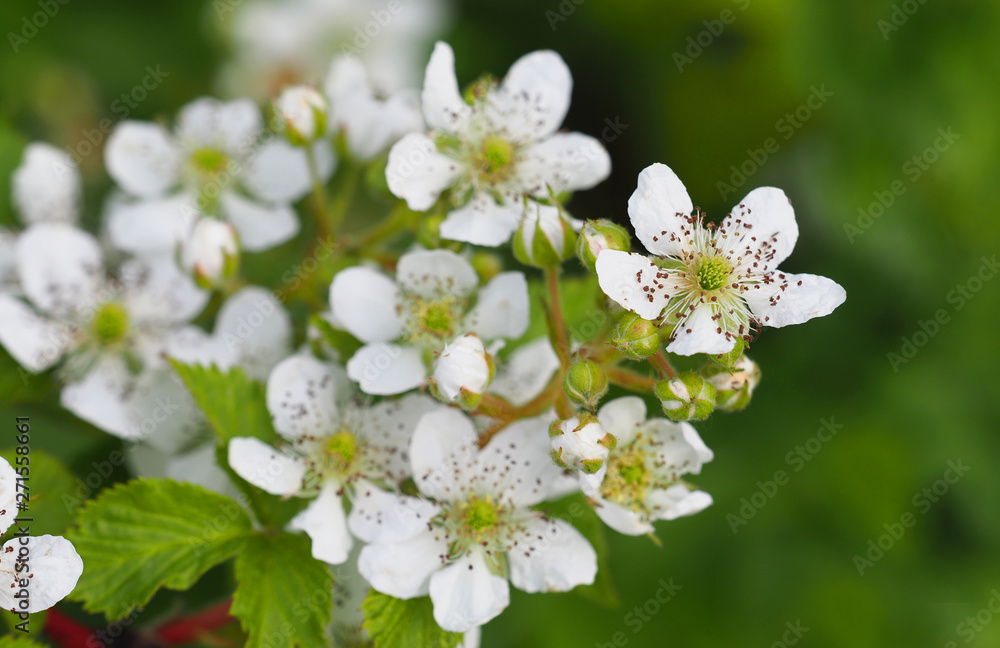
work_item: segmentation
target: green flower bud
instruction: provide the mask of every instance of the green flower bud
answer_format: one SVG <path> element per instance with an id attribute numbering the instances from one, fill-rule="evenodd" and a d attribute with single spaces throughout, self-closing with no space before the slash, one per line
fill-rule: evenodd
<path id="1" fill-rule="evenodd" d="M 549 268 L 557 266 L 572 255 L 576 238 L 576 234 L 572 226 L 566 219 L 559 208 L 530 201 L 527 206 L 521 224 L 512 240 L 514 256 L 523 264 L 541 268 Z"/>
<path id="2" fill-rule="evenodd" d="M 550 426 L 549 432 L 551 448 L 551 455 L 556 464 L 564 468 L 582 471 L 587 474 L 592 474 L 598 471 L 608 457 L 610 451 L 616 447 L 617 439 L 603 428 L 595 415 L 589 412 L 584 412 L 577 417 L 554 422 Z"/>
<path id="3" fill-rule="evenodd" d="M 730 373 L 734 371 L 738 361 L 742 356 L 746 344 L 742 338 L 736 338 L 734 347 L 730 352 L 718 354 L 710 354 L 709 357 L 712 361 L 725 368 Z"/>
<path id="4" fill-rule="evenodd" d="M 701 373 L 717 390 L 716 405 L 718 409 L 728 412 L 742 411 L 749 403 L 753 392 L 760 380 L 762 374 L 757 364 L 744 355 L 737 360 L 732 371 L 720 365 L 709 365 L 704 368 Z"/>
<path id="5" fill-rule="evenodd" d="M 596 258 L 602 250 L 609 249 L 629 252 L 631 248 L 631 240 L 627 231 L 622 227 L 608 220 L 603 219 L 585 222 L 577 242 L 576 253 L 580 261 L 590 270 L 595 271 Z"/>
<path id="6" fill-rule="evenodd" d="M 424 217 L 419 221 L 416 232 L 416 238 L 418 243 L 423 247 L 427 249 L 437 249 L 442 248 L 457 251 L 462 247 L 461 243 L 442 239 L 440 235 L 440 226 L 445 217 L 440 215 L 429 215 Z"/>
<path id="7" fill-rule="evenodd" d="M 602 397 L 608 392 L 608 380 L 603 368 L 598 364 L 590 360 L 578 360 L 569 367 L 564 378 L 563 388 L 572 403 L 590 410 L 595 410 Z"/>
<path id="8" fill-rule="evenodd" d="M 715 386 L 694 372 L 683 372 L 675 379 L 658 382 L 654 387 L 654 393 L 660 401 L 665 415 L 672 420 L 677 421 L 702 420 L 708 417 L 715 408 L 716 390 Z"/>
<path id="9" fill-rule="evenodd" d="M 660 344 L 659 330 L 655 323 L 630 312 L 626 312 L 617 321 L 612 330 L 609 344 L 619 350 L 624 355 L 633 360 L 642 360 L 654 354 L 659 350 Z"/>
<path id="10" fill-rule="evenodd" d="M 471 257 L 469 261 L 479 276 L 481 285 L 487 282 L 498 274 L 503 270 L 503 261 L 496 253 L 484 251 L 477 251 Z"/>

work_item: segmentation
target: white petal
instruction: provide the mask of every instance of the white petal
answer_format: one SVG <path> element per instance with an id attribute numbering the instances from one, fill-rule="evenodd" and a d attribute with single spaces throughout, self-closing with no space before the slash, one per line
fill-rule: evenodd
<path id="1" fill-rule="evenodd" d="M 518 227 L 523 213 L 523 204 L 515 202 L 502 205 L 496 202 L 493 197 L 485 193 L 475 194 L 469 203 L 459 209 L 451 211 L 440 226 L 440 236 L 445 239 L 466 242 L 481 246 L 496 247 L 508 242 Z"/>
<path id="2" fill-rule="evenodd" d="M 100 358 L 97 364 L 88 374 L 78 381 L 67 384 L 61 392 L 61 405 L 80 418 L 107 432 L 124 439 L 139 439 L 143 432 L 131 425 L 126 400 L 134 381 L 127 368 L 121 360 L 115 357 Z"/>
<path id="3" fill-rule="evenodd" d="M 248 437 L 236 437 L 230 441 L 228 449 L 228 460 L 231 468 L 247 482 L 272 494 L 284 496 L 294 495 L 301 490 L 303 479 L 306 473 L 306 466 L 300 458 L 286 454 L 256 438 Z"/>
<path id="4" fill-rule="evenodd" d="M 189 276 L 181 272 L 172 258 L 166 255 L 159 255 L 130 260 L 121 266 L 119 273 L 123 288 L 122 301 L 130 316 L 136 321 L 162 324 L 187 322 L 203 310 L 209 299 L 209 294 L 197 286 Z"/>
<path id="5" fill-rule="evenodd" d="M 416 536 L 427 529 L 430 521 L 440 511 L 439 507 L 423 499 L 385 491 L 369 481 L 362 479 L 354 484 L 355 495 L 352 500 L 352 509 L 348 520 L 349 528 L 354 535 L 365 542 L 381 544 L 403 542 Z"/>
<path id="6" fill-rule="evenodd" d="M 477 304 L 466 317 L 464 324 L 466 328 L 487 340 L 498 338 L 516 339 L 526 332 L 529 322 L 529 299 L 527 281 L 521 272 L 500 272 L 488 282 L 479 292 Z"/>
<path id="7" fill-rule="evenodd" d="M 386 180 L 389 190 L 396 196 L 405 200 L 410 209 L 417 211 L 425 211 L 435 203 L 442 192 L 453 184 L 461 172 L 460 164 L 455 160 L 439 153 L 433 140 L 424 134 L 411 133 L 404 136 L 391 147 L 386 168 Z"/>
<path id="8" fill-rule="evenodd" d="M 305 531 L 312 539 L 312 557 L 330 564 L 341 564 L 347 560 L 353 541 L 349 533 L 341 497 L 338 493 L 340 484 L 329 480 L 321 490 L 320 495 L 290 521 L 289 529 Z"/>
<path id="9" fill-rule="evenodd" d="M 680 355 L 689 356 L 698 353 L 707 353 L 714 354 L 727 353 L 732 350 L 735 344 L 735 337 L 729 336 L 728 340 L 724 332 L 718 333 L 719 327 L 712 318 L 712 308 L 706 304 L 701 304 L 685 318 L 677 324 L 673 332 L 675 339 L 667 347 L 667 351 Z"/>
<path id="10" fill-rule="evenodd" d="M 272 416 L 276 432 L 288 439 L 296 439 L 305 436 L 324 438 L 339 429 L 340 421 L 336 400 L 336 391 L 334 377 L 328 366 L 309 356 L 295 355 L 284 360 L 275 367 L 268 378 L 266 394 L 267 406 Z"/>
<path id="11" fill-rule="evenodd" d="M 487 114 L 493 123 L 501 126 L 501 132 L 516 142 L 522 143 L 540 139 L 555 132 L 562 123 L 569 108 L 572 89 L 572 79 L 569 69 L 561 57 L 553 51 L 543 50 L 524 55 L 512 66 L 499 89 L 488 96 Z"/>
<path id="12" fill-rule="evenodd" d="M 449 553 L 448 542 L 440 532 L 426 531 L 404 542 L 393 544 L 369 544 L 363 548 L 358 559 L 358 569 L 371 586 L 378 591 L 397 598 L 407 599 L 428 594 L 430 576 L 440 569 L 443 558 Z"/>
<path id="13" fill-rule="evenodd" d="M 492 492 L 496 493 L 497 498 L 516 508 L 532 506 L 550 497 L 563 471 L 551 460 L 548 432 L 551 416 L 545 415 L 537 417 L 519 420 L 509 425 L 493 437 L 479 454 L 476 473 L 491 475 L 490 483 Z"/>
<path id="14" fill-rule="evenodd" d="M 600 408 L 598 412 L 598 419 L 604 429 L 615 437 L 619 446 L 625 446 L 632 442 L 638 429 L 646 420 L 647 410 L 645 402 L 638 396 L 625 396 L 610 401 Z"/>
<path id="15" fill-rule="evenodd" d="M 190 194 L 182 193 L 161 198 L 134 199 L 122 194 L 114 195 L 105 205 L 105 226 L 113 244 L 119 249 L 136 254 L 163 253 L 173 253 L 177 245 L 185 240 L 194 223 L 201 217 Z"/>
<path id="16" fill-rule="evenodd" d="M 18 474 L 5 458 L 0 457 L 0 536 L 12 525 L 14 520 L 19 514 L 17 506 L 18 480 Z"/>
<path id="17" fill-rule="evenodd" d="M 602 499 L 599 499 L 595 511 L 604 523 L 622 534 L 636 536 L 654 532 L 654 527 L 649 523 L 644 521 L 639 514 Z"/>
<path id="18" fill-rule="evenodd" d="M 378 343 L 369 343 L 359 349 L 347 363 L 347 372 L 349 377 L 358 383 L 363 392 L 373 395 L 389 395 L 400 394 L 418 387 L 424 383 L 427 377 L 427 371 L 419 349 L 392 344 Z"/>
<path id="19" fill-rule="evenodd" d="M 455 72 L 454 55 L 452 48 L 447 43 L 437 42 L 426 69 L 422 94 L 422 101 L 424 117 L 429 127 L 449 132 L 456 132 L 465 122 L 471 110 L 460 94 Z"/>
<path id="20" fill-rule="evenodd" d="M 509 605 L 509 588 L 507 580 L 491 573 L 481 552 L 473 550 L 465 556 L 431 576 L 429 591 L 433 604 L 433 616 L 441 628 L 454 632 L 464 632 L 476 626 L 482 625 L 499 615 Z"/>
<path id="21" fill-rule="evenodd" d="M 545 520 L 540 517 L 535 517 L 525 522 L 523 536 L 518 547 L 508 553 L 511 582 L 521 590 L 531 593 L 556 591 L 561 592 L 568 591 L 579 585 L 593 584 L 597 570 L 597 553 L 587 540 L 570 523 L 556 519 Z"/>
<path id="22" fill-rule="evenodd" d="M 284 205 L 269 205 L 255 202 L 233 192 L 224 192 L 221 201 L 224 215 L 237 229 L 243 249 L 252 252 L 266 250 L 294 238 L 298 234 L 300 227 L 298 217 L 293 209 Z"/>
<path id="23" fill-rule="evenodd" d="M 152 455 L 166 459 L 163 476 L 171 479 L 201 486 L 209 490 L 226 496 L 239 498 L 240 492 L 233 483 L 228 473 L 220 467 L 217 461 L 216 442 L 209 440 L 191 449 L 172 456 L 167 456 L 160 452 L 153 449 Z M 149 446 L 141 445 L 136 448 L 149 448 Z"/>
<path id="24" fill-rule="evenodd" d="M 478 451 L 477 434 L 472 421 L 460 411 L 446 407 L 441 407 L 423 415 L 417 424 L 410 446 L 410 456 L 414 480 L 422 493 L 438 501 L 450 501 L 462 496 L 465 482 L 475 468 Z"/>
<path id="25" fill-rule="evenodd" d="M 258 108 L 254 102 L 248 99 L 240 99 L 229 101 L 222 101 L 212 98 L 204 97 L 195 100 L 182 108 L 177 117 L 177 136 L 190 148 L 217 146 L 230 155 L 245 153 L 253 147 L 263 126 L 263 122 Z"/>
<path id="26" fill-rule="evenodd" d="M 629 199 L 628 210 L 636 234 L 648 251 L 662 256 L 679 256 L 686 247 L 693 226 L 689 221 L 694 205 L 684 185 L 672 170 L 664 164 L 656 163 L 643 170 L 639 175 L 637 188 Z"/>
<path id="27" fill-rule="evenodd" d="M 15 610 L 31 614 L 50 608 L 67 596 L 75 587 L 84 567 L 83 562 L 72 543 L 61 536 L 43 535 L 35 537 L 26 537 L 27 543 L 22 545 L 21 538 L 15 538 L 4 543 L 0 560 L 0 607 L 6 610 Z M 27 578 L 25 572 L 17 573 L 15 557 L 23 546 L 28 550 L 32 577 Z M 27 590 L 27 605 L 21 606 L 23 598 L 14 598 L 23 589 Z M 28 580 L 28 587 L 20 588 L 20 579 Z M 12 586 L 16 579 L 18 587 Z"/>
<path id="28" fill-rule="evenodd" d="M 433 376 L 435 384 L 442 395 L 452 401 L 457 400 L 464 389 L 466 393 L 483 394 L 490 381 L 490 368 L 482 341 L 474 334 L 468 334 L 458 338 L 444 347 L 435 362 Z"/>
<path id="29" fill-rule="evenodd" d="M 646 319 L 653 320 L 658 318 L 669 301 L 672 290 L 671 280 L 665 271 L 651 262 L 644 255 L 608 249 L 599 254 L 596 263 L 599 285 L 603 292 L 616 303 Z"/>
<path id="30" fill-rule="evenodd" d="M 76 222 L 79 214 L 82 185 L 79 169 L 69 154 L 63 150 L 45 143 L 31 143 L 25 149 L 22 164 L 12 173 L 11 188 L 13 203 L 25 225 L 46 221 Z"/>
<path id="31" fill-rule="evenodd" d="M 490 387 L 490 391 L 506 399 L 516 406 L 524 405 L 538 395 L 550 381 L 553 375 L 559 368 L 559 359 L 547 337 L 542 337 L 518 348 L 508 357 L 507 361 L 498 368 L 496 376 Z"/>
<path id="32" fill-rule="evenodd" d="M 121 188 L 133 195 L 145 197 L 160 196 L 178 183 L 180 159 L 172 138 L 161 125 L 147 122 L 125 121 L 116 127 L 108 139 L 105 149 L 105 165 L 109 174 Z"/>
<path id="33" fill-rule="evenodd" d="M 362 266 L 357 266 L 343 270 L 336 274 L 331 285 L 329 298 L 333 315 L 346 330 L 363 342 L 386 342 L 397 338 L 403 330 L 403 319 L 401 314 L 402 296 L 396 283 L 377 270 Z"/>
<path id="34" fill-rule="evenodd" d="M 713 454 L 702 441 L 693 427 L 687 423 L 675 423 L 662 418 L 649 420 L 643 428 L 649 438 L 655 440 L 655 445 L 648 451 L 655 456 L 651 461 L 662 482 L 678 481 L 684 474 L 699 474 L 703 463 L 712 460 Z"/>
<path id="35" fill-rule="evenodd" d="M 793 209 L 789 199 L 782 190 L 771 187 L 761 187 L 750 192 L 738 205 L 734 206 L 719 228 L 726 231 L 724 249 L 744 254 L 744 258 L 754 257 L 760 265 L 755 269 L 761 274 L 773 270 L 791 254 L 798 237 L 798 229 Z"/>
<path id="36" fill-rule="evenodd" d="M 366 473 L 374 478 L 384 479 L 389 485 L 398 485 L 411 474 L 409 447 L 413 432 L 422 415 L 441 406 L 437 401 L 426 394 L 412 393 L 397 399 L 385 399 L 364 411 L 363 419 L 354 429 L 367 445 L 365 453 Z"/>
<path id="37" fill-rule="evenodd" d="M 397 266 L 396 280 L 400 287 L 408 294 L 432 300 L 447 296 L 463 298 L 472 293 L 478 284 L 478 277 L 472 265 L 463 257 L 449 250 L 419 250 L 405 254 L 401 257 Z"/>
<path id="38" fill-rule="evenodd" d="M 293 146 L 281 136 L 273 136 L 256 150 L 254 157 L 248 162 L 241 178 L 241 183 L 257 198 L 265 202 L 281 204 L 296 201 L 312 191 L 312 182 L 304 149 Z M 336 155 L 326 140 L 321 140 L 313 145 L 319 175 L 324 182 L 330 178 L 336 166 Z"/>
<path id="39" fill-rule="evenodd" d="M 755 317 L 765 326 L 780 327 L 802 323 L 816 317 L 828 315 L 846 300 L 846 292 L 839 284 L 825 277 L 809 274 L 796 274 L 776 272 L 772 276 L 773 282 L 769 284 L 758 284 L 749 288 L 743 295 Z"/>
<path id="40" fill-rule="evenodd" d="M 147 361 L 147 366 L 132 382 L 122 398 L 130 439 L 140 438 L 162 454 L 175 455 L 191 445 L 205 429 L 205 419 L 190 393 L 175 372 L 166 365 L 151 369 Z"/>
<path id="41" fill-rule="evenodd" d="M 567 133 L 558 133 L 524 150 L 517 164 L 517 173 L 522 190 L 538 197 L 549 197 L 550 190 L 554 193 L 589 189 L 607 178 L 611 170 L 610 158 L 604 146 L 595 138 L 575 132 Z"/>
<path id="42" fill-rule="evenodd" d="M 23 290 L 34 305 L 46 312 L 88 311 L 98 305 L 99 292 L 105 280 L 102 252 L 96 240 L 90 235 L 69 225 L 54 223 L 40 223 L 29 228 L 19 237 L 17 247 L 18 272 Z"/>
<path id="43" fill-rule="evenodd" d="M 0 294 L 0 342 L 17 362 L 28 370 L 36 373 L 43 371 L 56 363 L 63 355 L 72 339 L 71 326 L 48 320 L 39 316 L 29 307 L 21 301 L 9 295 Z"/>
<path id="44" fill-rule="evenodd" d="M 663 490 L 656 489 L 647 497 L 646 504 L 658 511 L 657 518 L 665 520 L 673 520 L 681 517 L 693 515 L 705 509 L 713 503 L 711 496 L 703 491 L 696 490 L 692 491 L 682 484 L 675 484 Z"/>
<path id="45" fill-rule="evenodd" d="M 235 363 L 244 369 L 248 377 L 264 381 L 275 365 L 290 354 L 292 341 L 292 322 L 287 312 L 270 291 L 254 286 L 247 286 L 232 294 L 222 306 L 217 316 L 214 335 L 234 355 Z"/>

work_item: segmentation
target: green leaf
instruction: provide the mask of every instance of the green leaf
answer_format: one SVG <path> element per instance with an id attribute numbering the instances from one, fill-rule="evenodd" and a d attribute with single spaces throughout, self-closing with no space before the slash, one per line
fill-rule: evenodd
<path id="1" fill-rule="evenodd" d="M 546 502 L 536 507 L 552 517 L 562 519 L 570 523 L 582 533 L 595 549 L 598 559 L 598 571 L 594 584 L 577 587 L 572 591 L 586 599 L 608 608 L 615 608 L 621 605 L 620 596 L 612 580 L 608 563 L 610 549 L 605 525 L 593 510 L 582 493 L 577 493 L 552 502 Z"/>
<path id="2" fill-rule="evenodd" d="M 325 318 L 314 314 L 309 321 L 317 330 L 321 335 L 324 342 L 337 351 L 341 358 L 350 358 L 363 344 L 349 333 L 335 328 Z"/>
<path id="3" fill-rule="evenodd" d="M 407 648 L 413 646 L 424 648 L 455 648 L 462 639 L 463 634 L 445 631 L 438 626 L 433 617 L 433 607 L 429 597 L 424 597 L 402 600 L 371 590 L 362 606 L 365 616 L 364 626 L 377 648 Z"/>
<path id="4" fill-rule="evenodd" d="M 332 618 L 333 578 L 326 564 L 312 557 L 310 539 L 300 534 L 279 533 L 274 535 L 255 535 L 250 538 L 237 559 L 235 572 L 237 584 L 230 613 L 239 619 L 248 636 L 246 648 L 278 648 L 298 646 L 309 648 L 330 645 L 325 631 Z"/>
<path id="5" fill-rule="evenodd" d="M 205 571 L 237 554 L 243 547 L 251 530 L 250 519 L 236 501 L 195 485 L 163 479 L 139 479 L 104 491 L 80 509 L 76 526 L 68 535 L 84 561 L 84 572 L 71 598 L 81 601 L 89 612 L 102 612 L 111 620 L 123 618 L 133 609 L 145 605 L 160 587 L 183 591 L 192 586 Z"/>
<path id="6" fill-rule="evenodd" d="M 8 406 L 23 403 L 30 403 L 39 402 L 44 396 L 51 383 L 49 373 L 34 374 L 23 368 L 6 350 L 0 347 L 0 404 Z"/>
<path id="7" fill-rule="evenodd" d="M 36 536 L 45 534 L 60 535 L 71 525 L 75 512 L 82 502 L 77 495 L 78 485 L 74 476 L 59 460 L 40 450 L 32 449 L 27 457 L 29 499 L 27 511 L 21 514 L 34 519 L 30 526 L 32 535 Z M 17 455 L 15 448 L 5 448 L 0 453 L 17 471 L 24 466 L 16 464 L 18 460 L 24 461 L 25 457 Z"/>
<path id="8" fill-rule="evenodd" d="M 42 648 L 44 647 L 25 636 L 10 635 L 0 636 L 0 648 Z"/>

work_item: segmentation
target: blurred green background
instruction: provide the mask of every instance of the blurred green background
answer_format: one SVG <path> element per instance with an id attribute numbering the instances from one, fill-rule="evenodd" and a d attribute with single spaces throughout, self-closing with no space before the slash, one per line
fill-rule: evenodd
<path id="1" fill-rule="evenodd" d="M 827 275 L 845 286 L 849 300 L 831 316 L 786 330 L 766 330 L 750 351 L 765 376 L 750 408 L 739 416 L 719 414 L 698 428 L 717 457 L 696 481 L 715 498 L 715 505 L 698 516 L 660 525 L 661 549 L 646 539 L 612 535 L 611 567 L 622 605 L 607 609 L 573 595 L 513 596 L 511 608 L 484 629 L 484 647 L 729 646 L 897 646 L 1000 645 L 1000 622 L 990 623 L 1000 601 L 1000 446 L 996 421 L 998 289 L 983 261 L 1000 252 L 997 191 L 1000 142 L 1000 4 L 968 0 L 842 1 L 723 0 L 696 2 L 569 0 L 470 1 L 459 4 L 446 38 L 455 46 L 459 79 L 468 83 L 485 70 L 501 76 L 518 55 L 546 47 L 560 51 L 575 75 L 574 99 L 565 127 L 605 138 L 615 166 L 609 180 L 570 204 L 575 217 L 627 220 L 626 203 L 641 169 L 654 162 L 668 163 L 685 182 L 696 204 L 718 218 L 755 186 L 781 186 L 795 204 L 801 232 L 796 250 L 782 269 Z M 226 52 L 210 5 L 196 0 L 153 3 L 72 0 L 15 55 L 7 42 L 0 58 L 0 129 L 5 177 L 18 158 L 11 145 L 19 136 L 74 147 L 144 75 L 146 65 L 161 65 L 171 76 L 131 113 L 132 118 L 169 118 L 187 101 L 213 90 L 214 75 Z M 60 413 L 36 412 L 51 430 L 41 444 L 72 454 L 79 426 Z M 84 158 L 91 223 L 109 184 L 96 154 Z M 860 573 L 856 560 L 908 513 L 916 520 L 898 539 L 883 537 L 884 555 Z M 31 0 L 5 0 L 0 11 L 3 33 L 19 29 L 22 16 L 38 10 Z M 949 460 L 969 467 L 967 474 L 928 499 L 920 493 L 946 476 Z M 652 605 L 662 578 L 682 587 L 666 605 Z M 828 442 L 812 441 L 825 418 L 843 426 Z M 8 186 L 0 182 L 0 221 L 10 221 Z M 786 483 L 753 498 L 780 469 L 789 475 Z M 827 90 L 825 101 L 807 103 L 815 88 Z M 809 630 L 800 639 L 787 630 L 798 623 Z M 732 529 L 742 509 L 754 517 Z M 941 308 L 947 323 L 929 325 Z M 794 459 L 800 445 L 810 461 Z M 749 178 L 733 178 L 734 165 Z M 947 144 L 940 131 L 957 134 Z"/>

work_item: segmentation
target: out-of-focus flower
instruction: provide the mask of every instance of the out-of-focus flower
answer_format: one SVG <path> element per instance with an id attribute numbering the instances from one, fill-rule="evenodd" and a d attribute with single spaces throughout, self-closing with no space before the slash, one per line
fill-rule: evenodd
<path id="1" fill-rule="evenodd" d="M 196 223 L 182 250 L 182 266 L 192 274 L 199 286 L 208 289 L 233 276 L 239 264 L 239 247 L 234 227 L 229 223 L 203 217 Z"/>
<path id="2" fill-rule="evenodd" d="M 325 134 L 328 117 L 328 107 L 323 96 L 311 87 L 303 85 L 289 87 L 283 90 L 274 103 L 275 110 L 280 120 L 280 125 L 291 143 L 298 146 L 306 146 Z"/>

